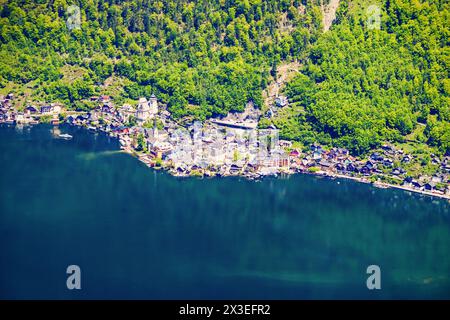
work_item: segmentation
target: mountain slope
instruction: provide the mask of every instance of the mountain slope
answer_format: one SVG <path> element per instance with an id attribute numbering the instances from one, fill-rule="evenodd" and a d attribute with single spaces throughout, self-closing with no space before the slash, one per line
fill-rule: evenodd
<path id="1" fill-rule="evenodd" d="M 449 154 L 450 150 L 450 81 L 448 72 L 450 67 L 449 52 L 449 3 L 445 1 L 390 0 L 385 2 L 381 9 L 381 30 L 367 28 L 367 5 L 361 4 L 358 11 L 353 2 L 342 2 L 337 14 L 337 23 L 312 46 L 306 63 L 299 76 L 290 83 L 286 91 L 292 102 L 290 111 L 286 111 L 273 122 L 281 128 L 284 137 L 307 143 L 318 140 L 325 144 L 349 147 L 356 154 L 364 153 L 386 141 L 401 142 L 423 122 L 427 126 L 423 134 L 417 137 L 419 143 L 426 142 L 438 152 Z"/>
<path id="2" fill-rule="evenodd" d="M 229 0 L 211 1 L 165 0 L 157 1 L 143 0 L 123 1 L 119 0 L 37 1 L 5 0 L 0 13 L 0 85 L 5 94 L 14 87 L 18 95 L 25 93 L 26 86 L 36 89 L 25 100 L 32 102 L 49 100 L 62 102 L 73 108 L 86 109 L 92 107 L 87 100 L 90 95 L 111 94 L 118 103 L 144 95 L 157 94 L 161 101 L 167 104 L 174 117 L 189 116 L 200 119 L 216 115 L 222 115 L 231 110 L 242 110 L 248 100 L 253 100 L 258 107 L 262 105 L 262 91 L 270 79 L 269 70 L 274 64 L 300 56 L 308 44 L 316 40 L 320 28 L 320 11 L 315 1 L 268 0 Z M 67 10 L 71 4 L 80 7 L 81 28 L 67 28 L 66 21 L 75 22 L 74 11 Z M 67 76 L 64 71 L 67 64 L 78 70 L 83 76 L 71 82 L 64 81 Z M 115 84 L 115 92 L 104 82 Z"/>

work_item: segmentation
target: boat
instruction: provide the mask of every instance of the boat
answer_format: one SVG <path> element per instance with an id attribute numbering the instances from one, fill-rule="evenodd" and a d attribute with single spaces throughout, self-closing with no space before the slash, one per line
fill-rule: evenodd
<path id="1" fill-rule="evenodd" d="M 73 136 L 72 136 L 68 134 L 59 134 L 58 136 L 63 139 L 72 139 Z"/>

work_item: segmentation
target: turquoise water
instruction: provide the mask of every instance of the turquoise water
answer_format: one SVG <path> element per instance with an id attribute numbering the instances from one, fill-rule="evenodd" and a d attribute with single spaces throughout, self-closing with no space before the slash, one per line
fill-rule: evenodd
<path id="1" fill-rule="evenodd" d="M 212 179 L 178 178 L 150 169 L 133 157 L 119 152 L 117 141 L 73 127 L 62 126 L 60 130 L 74 135 L 72 140 L 54 139 L 49 126 L 43 125 L 21 130 L 13 127 L 0 126 L 0 298 L 74 299 L 81 298 L 198 299 L 244 299 L 413 298 L 450 298 L 450 202 L 397 190 L 381 189 L 347 180 L 333 180 L 304 175 L 254 182 L 239 178 L 216 178 Z M 66 285 L 66 267 L 73 264 L 81 267 L 81 290 L 67 290 Z M 373 264 L 381 267 L 381 290 L 368 290 L 366 286 L 366 267 Z"/>

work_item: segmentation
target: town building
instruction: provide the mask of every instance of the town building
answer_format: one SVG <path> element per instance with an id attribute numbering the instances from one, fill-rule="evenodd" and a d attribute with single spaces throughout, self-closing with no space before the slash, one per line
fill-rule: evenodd
<path id="1" fill-rule="evenodd" d="M 140 98 L 136 112 L 136 118 L 138 122 L 143 123 L 149 120 L 154 118 L 154 117 L 158 112 L 158 106 L 157 99 L 155 95 L 152 95 L 149 101 L 144 97 Z"/>

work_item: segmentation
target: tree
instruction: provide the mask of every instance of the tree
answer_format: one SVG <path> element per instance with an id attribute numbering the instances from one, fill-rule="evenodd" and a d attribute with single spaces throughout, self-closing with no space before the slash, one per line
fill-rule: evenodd
<path id="1" fill-rule="evenodd" d="M 136 150 L 141 151 L 145 153 L 147 152 L 147 145 L 145 137 L 143 133 L 139 133 L 137 137 L 137 145 Z"/>

